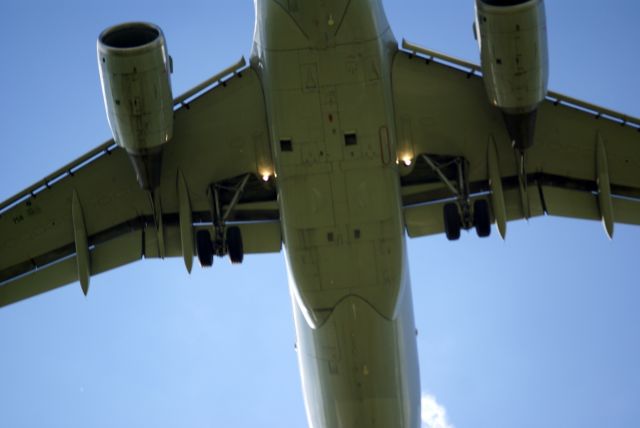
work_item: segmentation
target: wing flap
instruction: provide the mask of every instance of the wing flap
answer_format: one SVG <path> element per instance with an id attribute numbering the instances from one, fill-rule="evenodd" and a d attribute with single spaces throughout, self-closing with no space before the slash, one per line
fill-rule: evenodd
<path id="1" fill-rule="evenodd" d="M 266 253 L 280 253 L 282 246 L 281 226 L 279 221 L 272 221 L 270 222 L 248 223 L 239 225 L 242 233 L 244 249 L 245 253 L 257 254 Z"/>
<path id="2" fill-rule="evenodd" d="M 613 198 L 613 208 L 614 218 L 616 222 L 625 224 L 640 225 L 640 202 L 635 200 L 619 198 Z"/>
<path id="3" fill-rule="evenodd" d="M 549 186 L 543 186 L 543 193 L 548 214 L 554 216 L 569 217 L 592 220 L 600 220 L 600 210 L 599 212 L 597 197 L 590 193 L 575 190 Z"/>
<path id="4" fill-rule="evenodd" d="M 36 295 L 50 291 L 78 280 L 78 274 L 76 256 L 72 255 L 55 263 L 9 281 L 0 286 L 0 307 L 5 306 Z M 91 262 L 90 266 L 92 275 L 96 275 L 126 264 L 139 260 L 143 254 L 141 230 L 121 236 L 91 250 L 90 255 Z"/>
<path id="5" fill-rule="evenodd" d="M 601 220 L 598 197 L 595 193 L 549 186 L 543 186 L 544 200 L 548 215 L 599 221 Z M 628 224 L 640 225 L 640 202 L 632 199 L 620 198 L 612 198 L 614 222 Z"/>

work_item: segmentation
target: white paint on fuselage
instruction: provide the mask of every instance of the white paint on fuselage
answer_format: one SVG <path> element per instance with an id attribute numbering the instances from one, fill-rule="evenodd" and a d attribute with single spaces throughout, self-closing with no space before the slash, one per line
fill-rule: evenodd
<path id="1" fill-rule="evenodd" d="M 349 295 L 335 307 L 330 317 L 321 327 L 314 329 L 307 323 L 298 303 L 294 300 L 293 309 L 297 340 L 296 346 L 308 420 L 311 427 L 418 427 L 420 423 L 420 390 L 414 320 L 410 285 L 407 277 L 397 318 L 389 321 L 365 301 L 356 296 Z M 295 288 L 295 281 L 290 275 L 290 287 Z"/>
<path id="2" fill-rule="evenodd" d="M 256 5 L 256 27 L 252 65 L 261 76 L 267 105 L 281 216 L 297 337 L 297 348 L 309 424 L 313 427 L 419 427 L 420 394 L 415 333 L 396 158 L 390 72 L 397 46 L 379 0 L 257 0 Z"/>

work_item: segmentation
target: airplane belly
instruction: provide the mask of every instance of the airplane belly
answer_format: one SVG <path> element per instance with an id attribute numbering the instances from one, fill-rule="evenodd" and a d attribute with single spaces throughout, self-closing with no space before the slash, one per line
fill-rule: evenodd
<path id="1" fill-rule="evenodd" d="M 396 162 L 393 113 L 390 98 L 390 82 L 386 60 L 377 41 L 363 44 L 339 46 L 324 50 L 282 51 L 269 52 L 266 70 L 279 70 L 263 77 L 271 88 L 268 102 L 278 191 L 278 198 L 288 263 L 297 285 L 295 292 L 308 322 L 316 327 L 322 324 L 339 301 L 349 295 L 356 295 L 371 303 L 376 309 L 390 319 L 395 317 L 402 284 L 404 248 L 402 238 L 404 233 L 398 172 Z"/>
<path id="2" fill-rule="evenodd" d="M 278 25 L 267 27 L 258 23 L 251 64 L 261 77 L 267 107 L 282 229 L 297 331 L 298 353 L 309 422 L 313 428 L 364 427 L 418 427 L 420 407 L 419 380 L 413 311 L 409 286 L 391 91 L 391 62 L 397 46 L 378 0 L 293 3 L 267 0 L 256 3 L 262 14 Z"/>
<path id="3" fill-rule="evenodd" d="M 397 177 L 392 175 L 393 171 L 378 167 L 368 167 L 363 169 L 346 170 L 336 170 L 329 174 L 316 174 L 283 179 L 280 184 L 281 207 L 288 264 L 297 284 L 294 292 L 309 324 L 315 327 L 322 325 L 338 303 L 347 296 L 355 295 L 367 301 L 378 311 L 390 319 L 395 317 L 398 304 L 398 297 L 402 289 L 402 260 L 405 252 L 402 243 L 403 230 L 397 195 Z"/>
<path id="4" fill-rule="evenodd" d="M 378 427 L 393 428 L 420 427 L 420 393 L 415 332 L 410 288 L 407 284 L 401 300 L 401 315 L 393 321 L 385 318 L 363 299 L 355 296 L 347 297 L 338 304 L 325 323 L 317 329 L 312 329 L 306 321 L 294 297 L 293 302 L 297 337 L 297 349 L 308 421 L 311 428 L 373 428 Z"/>

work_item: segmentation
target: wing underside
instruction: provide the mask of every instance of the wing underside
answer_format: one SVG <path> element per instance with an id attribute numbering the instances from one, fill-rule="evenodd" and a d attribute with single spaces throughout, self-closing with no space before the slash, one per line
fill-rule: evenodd
<path id="1" fill-rule="evenodd" d="M 241 227 L 245 253 L 278 252 L 282 246 L 274 180 L 262 181 L 261 171 L 272 167 L 264 101 L 260 82 L 252 69 L 234 70 L 231 77 L 198 88 L 198 92 L 178 99 L 175 114 L 175 135 L 166 150 L 160 189 L 152 194 L 139 188 L 126 153 L 109 141 L 0 205 L 0 307 L 82 279 L 84 268 L 88 277 L 143 258 L 183 257 L 188 268 L 195 252 L 193 234 L 212 227 L 218 206 L 224 213 L 226 220 Z M 444 232 L 443 206 L 456 198 L 453 186 L 461 178 L 459 165 L 464 165 L 464 179 L 471 201 L 486 199 L 493 205 L 492 220 L 496 218 L 496 180 L 501 184 L 500 198 L 506 220 L 552 215 L 626 223 L 640 225 L 640 121 L 551 92 L 539 113 L 536 145 L 528 152 L 523 169 L 512 149 L 499 112 L 488 104 L 477 66 L 424 50 L 413 49 L 397 53 L 392 72 L 399 159 L 407 153 L 413 160 L 411 167 L 400 167 L 406 227 L 410 237 Z M 605 212 L 603 201 L 610 203 L 610 213 Z"/>
<path id="2" fill-rule="evenodd" d="M 471 200 L 487 199 L 492 207 L 492 220 L 495 220 L 496 206 L 503 205 L 507 221 L 543 215 L 551 215 L 640 225 L 640 120 L 551 92 L 539 109 L 535 145 L 525 155 L 524 166 L 512 147 L 499 110 L 491 106 L 487 101 L 478 66 L 405 43 L 405 51 L 398 52 L 393 67 L 394 106 L 396 114 L 399 159 L 407 152 L 414 161 L 410 167 L 403 167 L 402 182 L 407 230 L 410 236 L 422 236 L 444 232 L 443 206 L 457 198 L 450 187 L 459 181 L 459 163 L 465 164 L 464 176 Z M 491 177 L 499 177 L 503 204 L 496 204 L 496 189 Z M 496 155 L 492 164 L 491 150 Z"/>
<path id="3" fill-rule="evenodd" d="M 215 215 L 214 207 L 224 212 L 226 222 L 239 226 L 242 232 L 245 253 L 278 252 L 282 246 L 273 179 L 264 182 L 259 171 L 270 166 L 270 148 L 262 88 L 252 68 L 235 69 L 176 100 L 174 137 L 165 148 L 160 188 L 153 192 L 143 191 L 138 185 L 134 171 L 124 150 L 109 141 L 0 205 L 0 307 L 82 279 L 85 268 L 87 277 L 145 258 L 184 257 L 188 268 L 195 253 L 193 236 L 200 230 L 210 229 Z"/>

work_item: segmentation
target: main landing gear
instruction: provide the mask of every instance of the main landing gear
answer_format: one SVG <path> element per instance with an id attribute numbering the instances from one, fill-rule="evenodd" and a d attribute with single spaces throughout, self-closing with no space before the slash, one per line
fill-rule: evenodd
<path id="1" fill-rule="evenodd" d="M 239 264 L 243 262 L 244 254 L 244 250 L 241 229 L 237 226 L 227 224 L 227 221 L 237 204 L 251 175 L 246 175 L 237 187 L 231 189 L 227 188 L 223 188 L 219 185 L 211 185 L 209 189 L 209 194 L 211 202 L 211 212 L 213 223 L 211 228 L 198 230 L 196 236 L 196 247 L 198 258 L 202 267 L 212 267 L 215 256 L 222 257 L 228 255 L 232 264 Z M 223 209 L 219 193 L 223 190 L 233 192 L 233 197 L 228 205 Z"/>
<path id="2" fill-rule="evenodd" d="M 446 177 L 442 170 L 445 167 L 450 165 L 439 165 L 427 155 L 422 155 L 425 161 L 457 198 L 456 202 L 450 202 L 444 205 L 443 213 L 445 233 L 448 240 L 459 240 L 462 229 L 468 230 L 475 227 L 476 232 L 479 237 L 488 237 L 491 232 L 491 218 L 489 204 L 486 199 L 476 199 L 472 205 L 469 193 L 469 183 L 467 174 L 468 166 L 468 162 L 462 158 L 456 158 L 451 162 L 455 162 L 457 173 L 457 179 L 454 183 Z"/>
<path id="3" fill-rule="evenodd" d="M 213 240 L 209 230 L 198 230 L 196 237 L 197 255 L 202 267 L 212 267 L 215 255 L 221 257 L 228 255 L 232 264 L 241 264 L 243 261 L 244 253 L 241 229 L 237 226 L 231 226 L 226 228 L 226 235 L 222 245 L 217 241 Z"/>
<path id="4" fill-rule="evenodd" d="M 213 241 L 212 241 L 210 232 L 207 230 L 198 230 L 196 236 L 196 245 L 197 255 L 200 263 L 202 267 L 211 267 L 213 264 L 215 251 Z"/>

